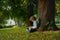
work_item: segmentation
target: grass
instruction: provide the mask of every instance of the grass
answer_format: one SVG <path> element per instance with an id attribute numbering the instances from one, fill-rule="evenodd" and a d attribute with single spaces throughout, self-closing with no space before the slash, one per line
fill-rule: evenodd
<path id="1" fill-rule="evenodd" d="M 12 27 L 14 28 L 8 28 L 0 29 L 0 40 L 60 40 L 60 31 L 50 31 L 40 32 L 36 32 L 30 33 L 26 32 L 26 27 L 19 27 L 21 28 L 17 27 Z"/>

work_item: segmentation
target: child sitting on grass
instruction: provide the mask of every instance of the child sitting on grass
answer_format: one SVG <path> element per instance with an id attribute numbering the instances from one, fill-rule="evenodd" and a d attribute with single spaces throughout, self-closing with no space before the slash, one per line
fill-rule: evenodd
<path id="1" fill-rule="evenodd" d="M 28 32 L 32 32 L 36 31 L 37 27 L 37 22 L 35 17 L 33 16 L 32 15 L 29 19 L 29 21 L 33 22 L 33 26 L 29 26 L 27 29 Z"/>

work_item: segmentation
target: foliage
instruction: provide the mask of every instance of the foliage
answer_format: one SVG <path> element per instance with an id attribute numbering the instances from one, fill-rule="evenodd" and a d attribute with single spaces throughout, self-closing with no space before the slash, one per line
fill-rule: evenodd
<path id="1" fill-rule="evenodd" d="M 56 23 L 60 23 L 60 0 L 56 0 L 56 19 L 55 17 Z"/>
<path id="2" fill-rule="evenodd" d="M 1 22 L 0 23 L 3 22 L 2 20 L 10 18 L 15 18 L 20 19 L 22 17 L 21 21 L 25 16 L 26 14 L 26 4 L 27 6 L 26 0 L 0 0 L 0 20 Z"/>
<path id="3" fill-rule="evenodd" d="M 19 19 L 25 21 L 25 20 L 27 16 L 27 7 L 29 4 L 33 4 L 34 6 L 34 14 L 37 14 L 37 6 L 36 5 L 37 1 L 35 0 L 0 0 L 0 23 L 4 21 L 3 20 L 10 18 L 10 17 L 13 18 Z M 56 0 L 56 5 L 57 13 L 59 13 L 60 13 L 60 0 Z M 58 16 L 59 14 L 56 15 Z"/>

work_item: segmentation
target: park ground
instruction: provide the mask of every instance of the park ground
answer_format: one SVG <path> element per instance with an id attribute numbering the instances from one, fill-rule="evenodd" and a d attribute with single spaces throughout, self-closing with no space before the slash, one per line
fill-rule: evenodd
<path id="1" fill-rule="evenodd" d="M 36 31 L 38 32 L 29 33 L 26 31 L 26 27 L 25 26 L 21 27 L 18 27 L 14 26 L 13 28 L 6 28 L 0 29 L 0 40 L 60 40 L 60 31 L 59 30 L 57 31 L 48 31 L 40 32 Z M 60 26 L 58 26 L 59 27 L 60 29 Z"/>

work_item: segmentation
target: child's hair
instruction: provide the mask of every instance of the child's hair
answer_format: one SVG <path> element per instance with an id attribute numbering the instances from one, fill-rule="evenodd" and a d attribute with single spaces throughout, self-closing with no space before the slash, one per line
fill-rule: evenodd
<path id="1" fill-rule="evenodd" d="M 35 20 L 37 19 L 33 16 L 30 16 L 30 20 Z"/>

